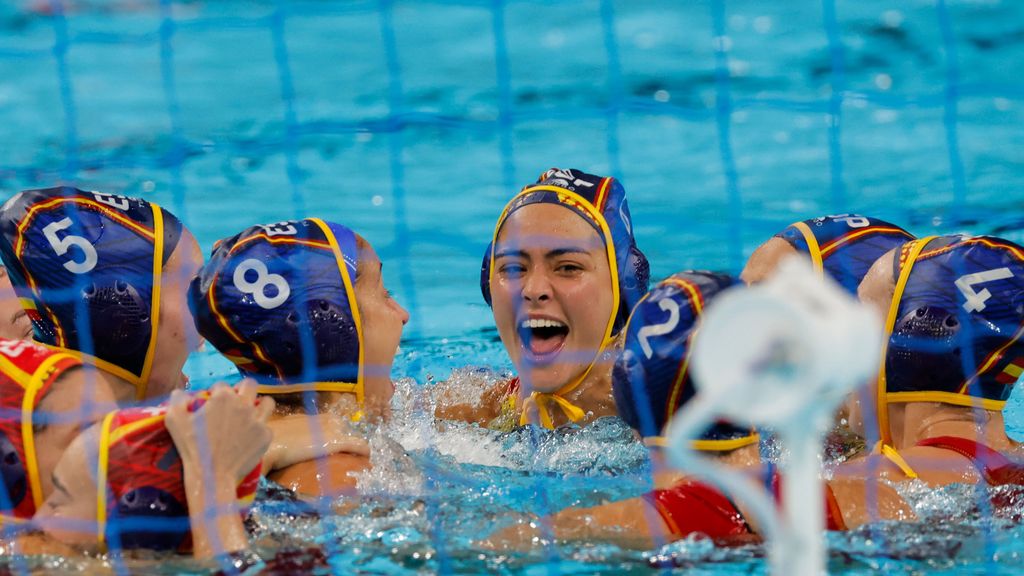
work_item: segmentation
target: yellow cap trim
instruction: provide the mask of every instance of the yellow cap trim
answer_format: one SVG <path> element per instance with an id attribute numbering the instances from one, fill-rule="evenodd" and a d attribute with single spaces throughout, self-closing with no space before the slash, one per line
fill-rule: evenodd
<path id="1" fill-rule="evenodd" d="M 793 224 L 793 227 L 800 231 L 807 243 L 814 271 L 820 275 L 824 274 L 821 250 L 818 242 L 815 236 L 807 224 L 801 221 Z"/>
<path id="2" fill-rule="evenodd" d="M 573 200 L 575 206 L 586 211 L 599 226 L 605 243 L 611 279 L 614 306 L 606 326 L 602 343 L 594 358 L 580 376 L 553 393 L 532 393 L 543 424 L 547 428 L 554 428 L 544 400 L 554 401 L 572 422 L 577 422 L 585 416 L 580 409 L 564 399 L 564 395 L 574 390 L 586 379 L 598 359 L 610 343 L 614 341 L 612 334 L 615 318 L 621 305 L 617 264 L 614 243 L 606 220 L 593 204 L 575 192 L 555 186 L 542 185 L 525 188 L 510 200 L 506 205 L 496 224 L 492 238 L 488 282 L 489 287 L 493 284 L 498 234 L 507 217 L 512 204 L 519 198 L 527 194 L 542 191 L 550 191 Z M 520 425 L 529 423 L 525 406 L 520 415 Z"/>
<path id="3" fill-rule="evenodd" d="M 285 394 L 305 392 L 310 391 L 337 392 L 357 394 L 358 384 L 354 383 L 336 382 L 312 382 L 314 383 L 290 384 L 261 384 L 257 386 L 257 393 L 264 395 Z"/>
<path id="4" fill-rule="evenodd" d="M 96 512 L 97 522 L 97 536 L 99 544 L 105 544 L 105 532 L 107 521 L 107 482 L 109 459 L 109 450 L 111 443 L 111 427 L 116 411 L 107 414 L 104 418 L 101 425 L 96 479 L 97 487 L 97 508 Z"/>
<path id="5" fill-rule="evenodd" d="M 887 444 L 883 444 L 881 451 L 882 455 L 896 465 L 909 478 L 914 479 L 918 478 L 918 475 L 899 453 L 898 451 Z"/>
<path id="6" fill-rule="evenodd" d="M 16 383 L 26 390 L 30 388 L 32 384 L 32 374 L 25 371 L 15 364 L 4 354 L 0 354 L 0 366 L 5 376 L 14 379 Z"/>
<path id="7" fill-rule="evenodd" d="M 356 326 L 358 346 L 358 368 L 355 392 L 360 409 L 364 404 L 364 364 L 365 350 L 362 321 L 355 295 L 354 279 L 350 278 L 349 272 L 339 245 L 333 233 L 325 222 L 317 217 L 307 219 L 317 225 L 327 238 L 335 258 L 345 287 L 351 313 Z M 357 260 L 359 255 L 353 255 Z"/>
<path id="8" fill-rule="evenodd" d="M 150 203 L 154 221 L 154 247 L 152 271 L 152 289 L 150 306 L 151 330 L 150 339 L 143 365 L 136 388 L 136 400 L 144 400 L 146 396 L 154 358 L 160 317 L 164 242 L 164 222 L 161 208 L 156 203 Z"/>
<path id="9" fill-rule="evenodd" d="M 982 398 L 958 393 L 938 391 L 911 391 L 907 392 L 894 392 L 886 394 L 886 402 L 891 403 L 928 402 L 939 402 L 961 406 L 979 408 L 996 411 L 1000 411 L 1004 409 L 1006 401 Z"/>
<path id="10" fill-rule="evenodd" d="M 878 377 L 876 406 L 880 437 L 883 445 L 893 444 L 889 424 L 887 399 L 885 365 L 889 340 L 896 322 L 900 302 L 914 264 L 917 258 L 926 245 L 938 236 L 929 236 L 912 242 L 906 261 L 902 264 L 888 312 L 882 344 Z M 901 250 L 897 250 L 895 257 L 898 258 Z"/>
<path id="11" fill-rule="evenodd" d="M 101 370 L 124 380 L 135 386 L 137 390 L 141 384 L 139 377 L 131 372 L 106 360 L 72 349 L 36 342 L 52 350 L 61 352 L 82 362 L 87 365 L 93 366 Z"/>
<path id="12" fill-rule="evenodd" d="M 707 439 L 701 440 L 691 440 L 690 445 L 692 450 L 711 452 L 726 452 L 747 446 L 759 443 L 760 439 L 759 434 L 752 432 L 750 435 L 732 439 L 714 440 Z M 664 448 L 668 446 L 668 440 L 663 435 L 643 438 L 644 444 L 650 447 L 655 447 Z"/>
<path id="13" fill-rule="evenodd" d="M 30 384 L 26 389 L 22 405 L 22 436 L 30 489 L 36 509 L 40 507 L 43 501 L 38 463 L 34 441 L 33 420 L 37 394 L 45 384 L 45 379 L 54 369 L 54 365 L 69 358 L 67 354 L 55 354 L 46 358 L 35 371 L 31 377 Z"/>
<path id="14" fill-rule="evenodd" d="M 144 418 L 130 422 L 120 426 L 116 429 L 110 431 L 109 444 L 108 448 L 114 446 L 124 438 L 143 429 L 149 428 L 166 419 L 166 412 L 160 407 L 160 412 Z"/>
<path id="15" fill-rule="evenodd" d="M 1014 378 L 1019 378 L 1024 371 L 1024 368 L 1018 365 L 1014 364 L 1009 364 L 1002 372 Z"/>

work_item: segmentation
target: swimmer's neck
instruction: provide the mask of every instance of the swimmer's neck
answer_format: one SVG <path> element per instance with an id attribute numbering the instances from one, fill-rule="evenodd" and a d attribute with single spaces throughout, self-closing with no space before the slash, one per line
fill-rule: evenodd
<path id="1" fill-rule="evenodd" d="M 89 372 L 95 375 L 98 381 L 106 384 L 112 392 L 116 402 L 120 406 L 125 406 L 134 404 L 138 401 L 137 394 L 137 387 L 130 382 L 122 378 L 104 370 L 98 368 Z"/>
<path id="2" fill-rule="evenodd" d="M 890 425 L 894 447 L 898 450 L 913 447 L 920 441 L 941 436 L 952 436 L 976 440 L 996 450 L 1008 450 L 1016 448 L 1017 444 L 1006 435 L 1003 414 L 997 411 L 970 408 L 935 402 L 913 402 L 889 405 Z"/>
<path id="3" fill-rule="evenodd" d="M 620 350 L 623 339 L 619 336 L 614 343 L 600 353 L 590 370 L 580 384 L 570 391 L 560 396 L 582 410 L 586 417 L 578 424 L 584 424 L 602 416 L 617 415 L 612 392 L 612 368 Z M 520 386 L 517 393 L 517 407 L 529 406 L 532 402 L 526 386 Z M 555 408 L 549 411 L 556 427 L 570 423 L 568 419 L 560 409 Z"/>

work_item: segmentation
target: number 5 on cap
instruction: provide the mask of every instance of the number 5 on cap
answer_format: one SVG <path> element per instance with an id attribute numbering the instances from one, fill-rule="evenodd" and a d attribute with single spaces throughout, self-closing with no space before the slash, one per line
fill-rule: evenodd
<path id="1" fill-rule="evenodd" d="M 43 228 L 42 233 L 58 257 L 67 253 L 71 246 L 76 246 L 83 252 L 85 259 L 81 262 L 71 260 L 63 263 L 64 267 L 69 271 L 76 274 L 86 274 L 95 268 L 98 259 L 95 247 L 83 237 L 69 234 L 62 238 L 58 237 L 57 233 L 70 227 L 73 223 L 68 216 L 61 220 L 52 222 Z"/>

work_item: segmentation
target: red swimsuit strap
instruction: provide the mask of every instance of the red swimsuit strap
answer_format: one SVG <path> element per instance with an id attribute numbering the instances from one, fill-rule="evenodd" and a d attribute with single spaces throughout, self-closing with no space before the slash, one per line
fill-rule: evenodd
<path id="1" fill-rule="evenodd" d="M 1009 484 L 1024 484 L 1024 465 L 1012 461 L 1000 452 L 995 450 L 980 442 L 960 437 L 943 436 L 926 439 L 918 442 L 916 446 L 930 447 L 948 450 L 955 452 L 970 459 L 978 469 L 988 484 L 995 486 Z"/>

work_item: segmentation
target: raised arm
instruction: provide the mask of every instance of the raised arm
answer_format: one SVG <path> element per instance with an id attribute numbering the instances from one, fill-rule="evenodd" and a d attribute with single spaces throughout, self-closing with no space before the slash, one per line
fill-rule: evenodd
<path id="1" fill-rule="evenodd" d="M 273 437 L 266 423 L 273 410 L 273 401 L 265 397 L 257 402 L 255 383 L 245 380 L 233 390 L 223 385 L 215 386 L 205 404 L 193 412 L 188 410 L 188 397 L 179 391 L 172 394 L 165 422 L 182 460 L 186 494 L 192 530 L 194 555 L 198 558 L 206 558 L 225 553 L 243 550 L 248 547 L 248 536 L 241 519 L 236 488 L 252 469 L 260 463 Z"/>

